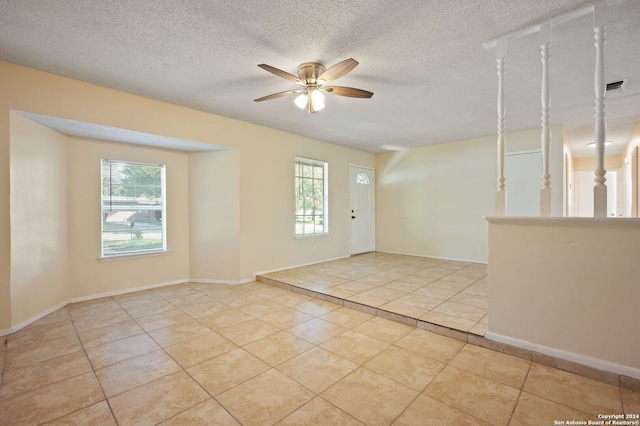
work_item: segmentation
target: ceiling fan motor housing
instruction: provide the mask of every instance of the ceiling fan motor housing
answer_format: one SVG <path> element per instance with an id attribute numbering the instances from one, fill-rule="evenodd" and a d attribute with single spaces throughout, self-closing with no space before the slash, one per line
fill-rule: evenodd
<path id="1" fill-rule="evenodd" d="M 325 66 L 319 63 L 311 62 L 306 62 L 298 66 L 297 71 L 300 79 L 304 81 L 307 84 L 317 84 L 317 80 L 320 75 L 326 70 Z"/>

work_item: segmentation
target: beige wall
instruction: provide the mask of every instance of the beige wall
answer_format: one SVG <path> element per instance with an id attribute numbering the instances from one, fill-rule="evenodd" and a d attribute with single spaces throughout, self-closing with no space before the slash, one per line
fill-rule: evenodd
<path id="1" fill-rule="evenodd" d="M 573 167 L 574 171 L 594 171 L 596 167 L 596 157 L 582 157 L 580 158 L 573 158 Z M 608 170 L 617 169 L 621 169 L 624 163 L 622 155 L 611 155 L 605 157 L 605 169 Z"/>
<path id="2" fill-rule="evenodd" d="M 189 154 L 190 271 L 189 275 L 192 280 L 208 282 L 210 281 L 231 283 L 238 282 L 240 275 L 240 231 L 239 150 L 234 150 L 219 151 Z"/>
<path id="3" fill-rule="evenodd" d="M 10 116 L 11 127 L 10 166 L 11 187 L 10 192 L 11 236 L 11 324 L 19 324 L 49 309 L 66 302 L 69 297 L 69 212 L 68 169 L 71 164 L 68 156 L 70 151 L 64 136 L 12 112 Z"/>
<path id="4" fill-rule="evenodd" d="M 527 219 L 489 217 L 489 320 L 487 337 L 499 341 L 600 369 L 640 379 L 640 324 L 637 317 L 640 288 L 638 284 L 640 265 L 635 259 L 640 251 L 640 220 L 628 218 L 604 219 L 585 218 Z"/>
<path id="5" fill-rule="evenodd" d="M 494 214 L 497 176 L 496 136 L 480 138 L 377 155 L 376 160 L 377 185 L 376 192 L 376 210 L 377 250 L 402 253 L 483 262 L 487 262 L 487 228 L 483 216 Z M 554 215 L 561 216 L 563 211 L 563 133 L 561 128 L 555 126 L 552 130 L 552 144 L 550 169 L 552 176 L 552 210 Z M 507 152 L 535 149 L 540 147 L 540 131 L 535 129 L 507 134 Z M 507 198 L 510 191 L 507 181 Z M 537 176 L 531 179 L 542 179 Z"/>
<path id="6" fill-rule="evenodd" d="M 95 223 L 77 224 L 71 217 L 85 200 L 78 196 L 92 190 L 90 182 L 73 182 L 69 188 L 71 204 L 69 222 L 72 239 L 69 266 L 74 284 L 70 296 L 74 298 L 119 291 L 135 286 L 157 284 L 180 278 L 189 278 L 191 268 L 199 279 L 236 282 L 251 279 L 254 273 L 335 258 L 349 255 L 348 175 L 350 163 L 370 167 L 374 166 L 374 155 L 235 120 L 161 102 L 6 63 L 0 62 L 0 202 L 0 331 L 16 325 L 11 312 L 10 268 L 11 250 L 9 178 L 10 110 L 16 110 L 206 143 L 235 149 L 236 165 L 226 164 L 211 176 L 238 188 L 236 195 L 240 208 L 239 222 L 230 223 L 230 228 L 202 225 L 206 218 L 186 209 L 184 224 L 188 227 L 191 219 L 200 223 L 178 236 L 173 235 L 181 226 L 169 231 L 170 256 L 181 256 L 194 247 L 194 258 L 176 260 L 177 269 L 170 271 L 168 265 L 155 270 L 152 258 L 96 263 L 94 253 L 84 252 L 85 243 L 74 237 L 83 230 L 94 232 Z M 299 239 L 294 238 L 293 165 L 296 154 L 329 162 L 330 234 L 326 237 Z M 118 151 L 101 144 L 89 146 L 75 139 L 72 144 L 83 148 L 69 155 L 68 160 L 74 162 L 73 176 L 90 176 L 94 172 L 90 163 L 101 156 L 112 157 Z M 189 178 L 205 172 L 198 160 L 191 160 L 185 153 L 179 162 L 183 171 L 177 184 L 184 195 L 184 206 L 199 202 L 189 196 Z M 237 258 L 224 266 L 220 263 L 230 258 L 217 256 L 223 251 L 219 241 L 233 240 L 233 227 L 239 227 Z M 227 210 L 220 214 L 228 219 L 237 204 L 233 194 L 227 193 Z M 182 239 L 181 235 L 204 235 L 199 232 L 210 233 L 210 241 Z M 227 190 L 218 184 L 208 189 L 192 185 L 193 191 L 210 190 L 223 194 Z M 148 158 L 132 147 L 125 149 L 134 158 Z M 81 281 L 98 271 L 105 271 L 104 277 L 89 277 L 90 284 Z M 96 235 L 83 235 L 87 243 L 94 246 Z M 214 265 L 203 265 L 211 259 L 210 248 L 218 262 Z M 180 253 L 172 254 L 176 245 L 180 247 Z M 134 270 L 138 271 L 134 278 L 128 273 Z"/>
<path id="7" fill-rule="evenodd" d="M 69 243 L 69 255 L 71 298 L 75 299 L 100 294 L 118 292 L 131 288 L 142 287 L 164 283 L 189 280 L 189 197 L 188 154 L 180 152 L 76 137 L 67 137 L 70 155 L 69 179 L 67 184 L 69 195 Z M 100 159 L 117 160 L 165 165 L 166 187 L 167 254 L 137 258 L 128 258 L 100 261 L 101 234 L 100 179 Z"/>

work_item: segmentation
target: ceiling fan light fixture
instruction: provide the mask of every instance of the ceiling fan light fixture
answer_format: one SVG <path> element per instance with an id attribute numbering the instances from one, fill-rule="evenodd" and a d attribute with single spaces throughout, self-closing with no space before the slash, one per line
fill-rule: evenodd
<path id="1" fill-rule="evenodd" d="M 596 146 L 596 142 L 592 142 L 588 144 L 588 147 L 593 148 L 597 147 Z M 604 144 L 606 146 L 611 145 L 611 141 L 605 141 Z"/>
<path id="2" fill-rule="evenodd" d="M 297 106 L 301 109 L 305 109 L 307 105 L 308 99 L 307 100 L 307 95 L 308 94 L 304 93 L 296 97 L 294 101 L 296 105 Z"/>
<path id="3" fill-rule="evenodd" d="M 313 103 L 313 110 L 315 111 L 319 111 L 323 109 L 324 109 L 325 105 L 324 100 L 324 96 L 321 91 L 317 90 L 315 90 L 310 93 L 311 101 L 312 105 Z"/>

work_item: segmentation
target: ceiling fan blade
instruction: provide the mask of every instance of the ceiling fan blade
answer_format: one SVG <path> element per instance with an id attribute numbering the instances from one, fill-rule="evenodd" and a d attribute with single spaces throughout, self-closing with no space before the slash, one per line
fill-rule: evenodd
<path id="1" fill-rule="evenodd" d="M 254 100 L 256 102 L 260 102 L 268 100 L 274 99 L 292 94 L 300 93 L 304 91 L 304 89 L 296 89 L 294 90 L 290 90 L 273 94 L 262 97 Z"/>
<path id="2" fill-rule="evenodd" d="M 297 77 L 291 74 L 279 69 L 266 64 L 259 64 L 258 66 L 263 69 L 271 73 L 291 81 L 296 83 L 299 84 L 304 84 L 304 82 Z"/>
<path id="3" fill-rule="evenodd" d="M 373 93 L 365 90 L 355 88 L 338 86 L 329 86 L 324 88 L 325 91 L 336 95 L 349 97 L 362 98 L 371 98 L 373 95 Z"/>
<path id="4" fill-rule="evenodd" d="M 330 82 L 335 80 L 345 75 L 355 68 L 359 63 L 352 58 L 350 58 L 345 60 L 334 65 L 321 74 L 318 78 L 318 80 L 323 80 L 326 82 Z"/>

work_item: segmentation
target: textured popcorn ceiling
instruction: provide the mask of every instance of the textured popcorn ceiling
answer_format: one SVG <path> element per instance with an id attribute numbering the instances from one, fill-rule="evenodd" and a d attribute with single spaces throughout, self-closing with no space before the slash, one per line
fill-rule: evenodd
<path id="1" fill-rule="evenodd" d="M 415 147 L 495 134 L 497 81 L 494 49 L 484 50 L 482 43 L 593 2 L 582 0 L 414 0 L 410 1 L 362 0 L 313 2 L 274 0 L 166 0 L 0 0 L 0 60 L 14 63 L 185 106 L 371 152 L 384 152 L 383 146 Z M 555 26 L 551 53 L 552 123 L 564 125 L 575 156 L 594 155 L 585 145 L 593 139 L 594 94 L 593 81 L 595 56 L 591 15 Z M 620 153 L 640 119 L 640 0 L 623 0 L 610 6 L 605 53 L 607 82 L 628 78 L 624 91 L 607 96 L 608 153 Z M 262 62 L 295 74 L 298 64 L 313 60 L 329 66 L 353 56 L 361 65 L 334 84 L 361 88 L 376 93 L 371 100 L 326 96 L 326 110 L 311 116 L 293 106 L 293 96 L 255 104 L 254 98 L 298 87 L 257 67 Z M 540 98 L 541 65 L 538 37 L 532 36 L 510 43 L 506 66 L 507 132 L 540 126 Z"/>

